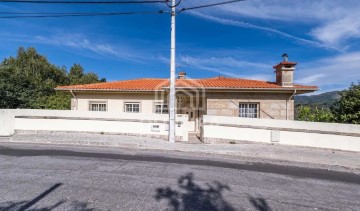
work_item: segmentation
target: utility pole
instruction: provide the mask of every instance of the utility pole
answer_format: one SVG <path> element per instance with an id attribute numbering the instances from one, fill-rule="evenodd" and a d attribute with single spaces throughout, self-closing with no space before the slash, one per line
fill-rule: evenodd
<path id="1" fill-rule="evenodd" d="M 170 66 L 170 91 L 169 102 L 170 106 L 169 113 L 169 142 L 171 143 L 175 143 L 175 115 L 176 117 L 175 110 L 175 101 L 176 97 L 175 84 L 175 70 L 176 66 L 175 61 L 175 30 L 176 24 L 175 26 L 176 10 L 176 0 L 171 0 L 171 6 L 172 10 L 171 15 L 171 45 Z"/>

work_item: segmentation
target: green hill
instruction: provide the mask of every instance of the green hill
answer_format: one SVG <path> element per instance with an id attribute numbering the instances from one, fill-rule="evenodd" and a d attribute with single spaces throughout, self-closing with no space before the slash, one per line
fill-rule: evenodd
<path id="1" fill-rule="evenodd" d="M 295 96 L 295 106 L 297 107 L 301 105 L 307 105 L 313 107 L 323 108 L 328 109 L 332 104 L 340 99 L 339 91 L 333 91 L 331 92 L 326 92 L 318 95 L 304 96 Z"/>

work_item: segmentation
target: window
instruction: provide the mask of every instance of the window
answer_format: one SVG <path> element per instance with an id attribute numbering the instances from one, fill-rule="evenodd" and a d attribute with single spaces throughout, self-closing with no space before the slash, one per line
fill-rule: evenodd
<path id="1" fill-rule="evenodd" d="M 252 118 L 258 118 L 258 104 L 246 104 L 240 103 L 239 106 L 239 117 Z"/>
<path id="2" fill-rule="evenodd" d="M 90 102 L 89 105 L 89 111 L 107 111 L 107 106 L 106 102 Z"/>
<path id="3" fill-rule="evenodd" d="M 155 113 L 160 114 L 168 114 L 168 105 L 161 102 L 155 102 Z"/>
<path id="4" fill-rule="evenodd" d="M 134 113 L 139 113 L 140 111 L 140 103 L 125 103 L 125 112 Z"/>

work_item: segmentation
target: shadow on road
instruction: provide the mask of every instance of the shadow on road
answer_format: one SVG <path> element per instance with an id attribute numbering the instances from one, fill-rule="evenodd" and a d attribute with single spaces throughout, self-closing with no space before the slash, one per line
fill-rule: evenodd
<path id="1" fill-rule="evenodd" d="M 157 201 L 167 200 L 170 207 L 171 208 L 176 211 L 189 211 L 193 210 L 202 211 L 227 211 L 242 210 L 242 207 L 235 207 L 228 202 L 226 200 L 222 194 L 226 191 L 231 191 L 231 188 L 229 186 L 216 181 L 210 183 L 206 183 L 205 187 L 199 185 L 195 183 L 193 173 L 188 173 L 185 175 L 181 176 L 178 180 L 177 188 L 166 187 L 157 189 L 155 197 Z M 264 198 L 253 197 L 248 194 L 248 199 L 253 209 L 251 210 L 264 211 L 272 211 L 272 210 Z"/>
<path id="2" fill-rule="evenodd" d="M 209 210 L 218 211 L 230 211 L 235 210 L 233 206 L 226 201 L 223 196 L 223 191 L 231 191 L 230 187 L 219 182 L 212 182 L 211 184 L 207 183 L 205 188 L 200 187 L 199 185 L 194 182 L 194 177 L 192 173 L 188 173 L 178 179 L 178 186 L 180 190 L 175 190 L 170 187 L 162 188 L 157 189 L 156 199 L 159 201 L 164 199 L 168 201 L 169 205 L 176 211 L 184 210 L 202 210 L 211 211 Z"/>
<path id="3" fill-rule="evenodd" d="M 272 210 L 269 206 L 265 199 L 261 198 L 249 197 L 249 200 L 256 210 L 261 211 L 272 211 Z"/>
<path id="4" fill-rule="evenodd" d="M 62 183 L 57 183 L 36 197 L 31 200 L 27 201 L 11 202 L 13 201 L 7 202 L 0 202 L 0 211 L 50 211 L 58 207 L 66 202 L 66 200 L 62 200 L 58 202 L 53 205 L 43 207 L 31 208 L 32 206 L 36 205 L 36 203 L 43 199 L 62 185 Z M 83 202 L 82 202 L 75 201 L 70 203 L 68 210 L 87 211 L 95 211 L 95 209 L 89 208 L 88 209 L 88 204 Z"/>

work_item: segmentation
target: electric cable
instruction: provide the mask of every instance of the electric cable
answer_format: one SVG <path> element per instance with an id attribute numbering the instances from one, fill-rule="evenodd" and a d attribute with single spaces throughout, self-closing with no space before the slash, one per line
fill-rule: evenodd
<path id="1" fill-rule="evenodd" d="M 190 10 L 205 8 L 214 6 L 223 5 L 227 4 L 234 3 L 242 1 L 246 1 L 244 0 L 230 0 L 232 1 L 228 1 L 216 3 L 211 4 L 203 5 L 192 7 L 187 8 L 183 8 L 177 13 L 179 14 L 185 11 Z"/>
<path id="2" fill-rule="evenodd" d="M 158 11 L 151 11 L 129 12 L 97 12 L 99 13 L 94 12 L 82 13 L 77 12 L 71 13 L 59 13 L 53 12 L 55 13 L 48 12 L 44 13 L 38 12 L 40 13 L 34 12 L 0 12 L 0 19 L 4 19 L 27 18 L 48 18 L 71 17 L 83 17 L 88 16 L 86 17 L 97 16 L 112 16 L 125 15 L 148 14 L 158 14 L 171 13 L 168 11 L 160 10 Z M 192 10 L 215 6 L 222 5 L 239 2 L 244 0 L 232 0 L 230 1 L 221 2 L 210 4 L 197 6 L 193 7 L 183 8 L 178 11 L 177 15 L 188 10 Z M 71 3 L 76 1 L 51 1 L 43 0 L 45 1 L 35 0 L 0 0 L 0 2 L 26 2 L 26 3 L 30 2 L 32 3 L 37 2 L 48 3 L 46 2 L 57 3 L 55 2 L 62 3 Z M 171 0 L 165 0 L 159 1 L 157 0 L 153 1 L 147 0 L 149 1 L 104 1 L 100 3 L 134 3 L 134 2 L 141 3 L 160 3 L 158 2 L 166 3 L 169 7 L 168 2 Z M 83 3 L 99 3 L 101 2 L 89 1 L 80 1 Z M 174 7 L 179 6 L 182 1 L 183 0 L 179 0 Z M 174 8 L 171 4 L 170 7 Z"/>
<path id="3" fill-rule="evenodd" d="M 179 4 L 180 6 L 180 4 L 182 0 L 180 0 L 173 6 L 169 4 L 170 0 L 166 0 L 165 2 L 168 7 L 171 8 L 177 7 Z"/>
<path id="4" fill-rule="evenodd" d="M 8 13 L 4 13 L 0 12 L 0 19 L 25 18 L 46 18 L 67 17 L 79 17 L 100 16 L 112 16 L 127 15 L 148 14 L 162 14 L 167 12 L 165 11 L 162 10 L 158 11 L 150 11 L 130 12 L 114 12 L 94 13 L 9 13 L 12 14 L 17 14 L 19 15 L 15 15 L 1 16 L 1 14 L 10 14 Z"/>
<path id="5" fill-rule="evenodd" d="M 139 4 L 158 3 L 165 3 L 169 0 L 141 0 L 134 0 L 120 1 L 116 0 L 112 1 L 68 1 L 70 0 L 62 1 L 56 0 L 52 1 L 46 0 L 0 0 L 0 3 L 19 3 L 38 4 Z"/>

